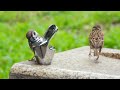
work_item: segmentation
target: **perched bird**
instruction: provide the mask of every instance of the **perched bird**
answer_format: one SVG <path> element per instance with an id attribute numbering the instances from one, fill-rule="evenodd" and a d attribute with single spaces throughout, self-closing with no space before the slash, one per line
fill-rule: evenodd
<path id="1" fill-rule="evenodd" d="M 97 56 L 96 60 L 98 60 L 100 54 L 104 44 L 104 34 L 103 33 L 100 25 L 97 25 L 93 26 L 92 30 L 89 36 L 89 40 L 90 48 L 89 56 L 91 56 L 91 50 L 92 48 L 94 52 L 94 56 Z"/>
<path id="2" fill-rule="evenodd" d="M 56 31 L 57 33 L 58 27 L 55 25 L 50 25 L 43 37 L 40 37 L 36 31 L 32 30 L 31 30 L 26 33 L 26 37 L 28 40 L 29 46 L 34 53 L 34 57 L 32 58 L 35 58 L 38 63 L 43 64 L 44 64 L 44 61 L 43 60 L 45 56 L 48 45 L 50 40 L 55 33 Z M 50 49 L 55 49 L 52 47 L 50 47 Z"/>

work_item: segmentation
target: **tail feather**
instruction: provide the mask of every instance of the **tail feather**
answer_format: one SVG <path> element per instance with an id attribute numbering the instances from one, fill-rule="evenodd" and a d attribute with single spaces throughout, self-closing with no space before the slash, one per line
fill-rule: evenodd
<path id="1" fill-rule="evenodd" d="M 100 55 L 107 57 L 116 59 L 120 59 L 120 54 L 118 53 L 111 53 L 105 52 L 101 52 Z"/>
<path id="2" fill-rule="evenodd" d="M 52 32 L 48 30 L 45 34 L 44 36 L 44 40 L 45 38 L 48 42 L 50 40 L 53 35 L 53 33 Z"/>
<path id="3" fill-rule="evenodd" d="M 55 25 L 51 25 L 48 29 L 44 35 L 44 39 L 48 41 L 49 42 L 52 37 L 55 33 L 56 31 L 57 33 L 58 27 Z"/>

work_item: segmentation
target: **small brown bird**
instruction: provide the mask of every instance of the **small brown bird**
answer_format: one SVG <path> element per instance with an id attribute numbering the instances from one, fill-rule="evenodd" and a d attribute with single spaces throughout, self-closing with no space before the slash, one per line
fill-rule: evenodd
<path id="1" fill-rule="evenodd" d="M 100 52 L 101 54 L 101 49 L 103 48 L 104 42 L 104 34 L 103 33 L 100 25 L 97 25 L 93 26 L 92 30 L 89 36 L 89 41 L 90 47 L 89 58 L 91 55 L 91 50 L 92 48 L 94 52 L 94 56 L 97 56 L 96 60 L 100 59 L 99 58 Z"/>

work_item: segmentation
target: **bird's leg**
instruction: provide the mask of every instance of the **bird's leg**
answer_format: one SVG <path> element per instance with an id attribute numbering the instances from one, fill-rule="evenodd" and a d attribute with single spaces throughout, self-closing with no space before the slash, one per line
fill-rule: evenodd
<path id="1" fill-rule="evenodd" d="M 101 50 L 102 48 L 100 46 L 99 51 L 99 53 L 97 50 L 97 56 L 96 60 L 100 59 L 99 58 L 99 54 L 100 56 Z"/>
<path id="2" fill-rule="evenodd" d="M 99 55 L 98 53 L 96 60 L 100 59 L 99 58 Z"/>
<path id="3" fill-rule="evenodd" d="M 95 59 L 95 63 L 98 63 L 99 56 L 100 52 L 99 53 L 97 49 L 97 58 Z"/>
<path id="4" fill-rule="evenodd" d="M 35 60 L 35 56 L 33 56 L 32 59 L 28 60 L 31 61 Z"/>
<path id="5" fill-rule="evenodd" d="M 89 58 L 90 60 L 91 57 L 91 49 L 90 47 Z"/>
<path id="6" fill-rule="evenodd" d="M 101 52 L 102 46 L 101 48 L 100 46 L 99 51 L 99 55 Z"/>
<path id="7" fill-rule="evenodd" d="M 40 64 L 38 56 L 35 56 L 36 61 L 39 65 L 39 62 Z"/>
<path id="8" fill-rule="evenodd" d="M 102 47 L 100 47 L 99 50 L 98 54 L 97 52 L 97 57 L 95 61 L 96 62 L 98 63 L 99 56 L 101 52 Z"/>

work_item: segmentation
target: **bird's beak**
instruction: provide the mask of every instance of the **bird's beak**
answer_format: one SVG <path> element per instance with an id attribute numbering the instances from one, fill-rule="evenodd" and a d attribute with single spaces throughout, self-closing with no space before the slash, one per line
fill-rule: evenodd
<path id="1" fill-rule="evenodd" d="M 55 32 L 59 31 L 58 30 L 58 27 L 56 25 Z"/>

